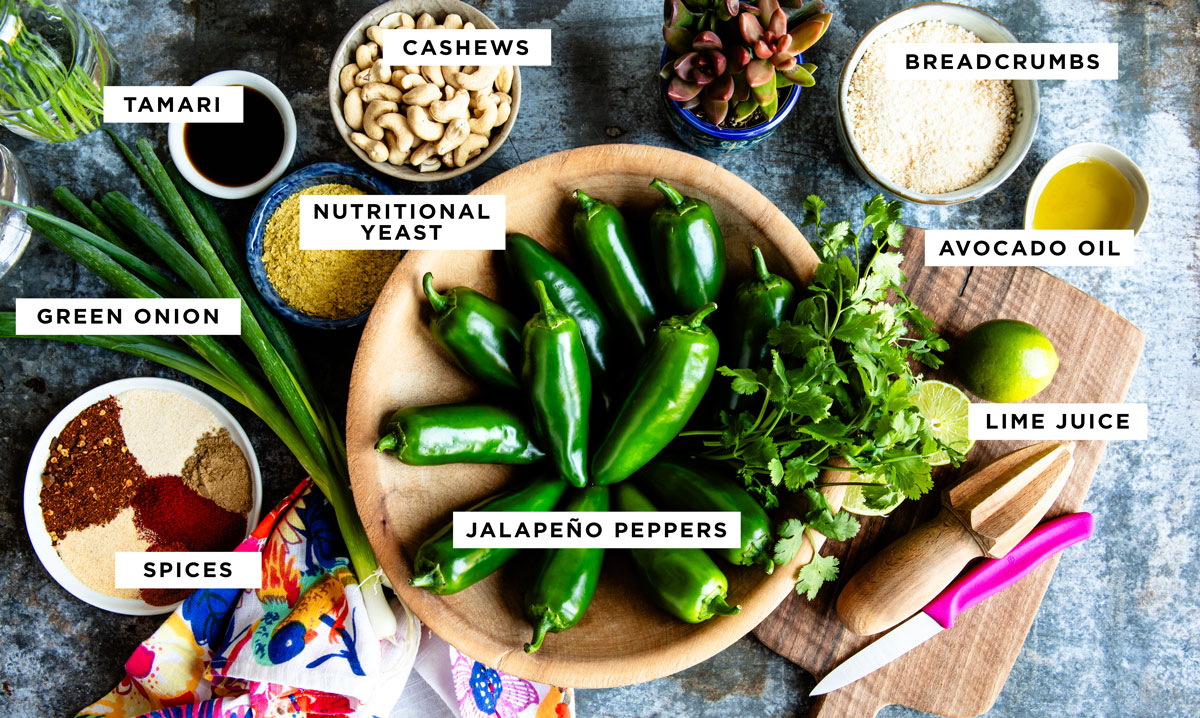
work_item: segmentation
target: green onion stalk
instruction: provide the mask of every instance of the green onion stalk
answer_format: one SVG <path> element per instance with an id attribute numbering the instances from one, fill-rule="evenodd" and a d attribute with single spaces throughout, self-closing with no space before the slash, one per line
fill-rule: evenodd
<path id="1" fill-rule="evenodd" d="M 117 245 L 115 229 L 62 187 L 54 195 L 85 227 L 38 209 L 0 200 L 0 204 L 25 211 L 30 227 L 124 295 L 139 298 L 191 296 L 241 299 L 241 338 L 258 365 L 252 370 L 229 348 L 212 336 L 179 336 L 182 345 L 161 339 L 139 336 L 114 337 L 82 335 L 41 337 L 108 348 L 159 363 L 186 374 L 231 397 L 258 415 L 281 439 L 331 503 L 361 587 L 368 616 L 377 635 L 387 638 L 396 632 L 395 618 L 382 591 L 382 574 L 355 508 L 349 485 L 344 442 L 333 415 L 320 398 L 285 327 L 262 303 L 233 251 L 232 241 L 206 197 L 188 188 L 162 164 L 147 141 L 138 142 L 140 156 L 125 154 L 178 229 L 187 248 L 117 191 L 104 194 L 100 206 L 156 255 L 180 281 Z M 0 313 L 0 337 L 17 337 L 13 312 Z"/>
<path id="2" fill-rule="evenodd" d="M 17 9 L 23 2 L 17 1 L 0 8 L 11 20 L 4 28 L 4 41 L 0 43 L 0 102 L 6 109 L 4 122 L 51 142 L 68 141 L 98 129 L 103 112 L 103 90 L 94 78 L 72 57 L 66 58 L 35 28 L 28 25 Z M 108 78 L 106 45 L 95 29 L 83 18 L 65 16 L 73 11 L 48 6 L 39 2 L 30 2 L 31 9 L 51 21 L 80 26 L 95 51 L 97 66 L 94 71 L 96 77 Z"/>

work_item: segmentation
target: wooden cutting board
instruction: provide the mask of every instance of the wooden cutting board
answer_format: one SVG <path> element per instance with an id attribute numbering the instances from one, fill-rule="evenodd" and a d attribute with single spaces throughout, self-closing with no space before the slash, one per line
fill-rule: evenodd
<path id="1" fill-rule="evenodd" d="M 1061 363 L 1053 383 L 1032 402 L 1123 402 L 1141 353 L 1144 338 L 1137 328 L 1084 292 L 1036 268 L 976 267 L 924 267 L 922 229 L 909 229 L 903 248 L 908 292 L 950 342 L 984 320 L 1003 318 L 1024 320 L 1039 326 L 1057 349 Z M 817 699 L 811 715 L 832 718 L 873 717 L 883 706 L 897 704 L 944 716 L 977 716 L 991 709 L 1021 648 L 1058 562 L 1054 557 L 1011 588 L 959 616 L 953 629 L 942 633 L 887 666 L 842 689 Z M 844 543 L 827 543 L 823 553 L 839 556 L 842 578 L 811 602 L 793 594 L 753 631 L 771 649 L 820 678 L 874 638 L 854 636 L 840 626 L 834 606 L 844 580 L 879 549 L 937 512 L 940 490 L 959 474 L 1030 442 L 979 441 L 960 470 L 946 467 L 934 471 L 937 488 L 918 503 L 905 502 L 889 518 L 864 518 L 860 535 Z M 1089 441 L 1076 444 L 1074 470 L 1048 518 L 1080 510 L 1107 442 Z M 930 376 L 960 385 L 949 372 L 939 371 Z"/>

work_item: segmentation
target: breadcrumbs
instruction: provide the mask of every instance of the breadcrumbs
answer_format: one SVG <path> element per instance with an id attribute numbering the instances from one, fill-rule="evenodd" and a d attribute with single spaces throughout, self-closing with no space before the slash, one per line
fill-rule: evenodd
<path id="1" fill-rule="evenodd" d="M 357 316 L 371 307 L 403 253 L 397 251 L 377 250 L 301 250 L 299 244 L 300 195 L 363 195 L 363 191 L 348 185 L 331 183 L 310 187 L 291 195 L 280 204 L 268 221 L 263 241 L 263 261 L 269 281 L 285 302 L 292 307 L 308 315 L 329 319 L 339 319 Z"/>
<path id="2" fill-rule="evenodd" d="M 1012 82 L 1001 80 L 888 80 L 884 69 L 887 45 L 913 43 L 983 43 L 979 37 L 962 27 L 941 21 L 928 21 L 903 27 L 881 37 L 868 48 L 855 68 L 847 94 L 847 107 L 850 129 L 869 168 L 901 186 L 922 193 L 941 194 L 961 189 L 979 181 L 996 165 L 1009 143 L 1016 115 Z"/>

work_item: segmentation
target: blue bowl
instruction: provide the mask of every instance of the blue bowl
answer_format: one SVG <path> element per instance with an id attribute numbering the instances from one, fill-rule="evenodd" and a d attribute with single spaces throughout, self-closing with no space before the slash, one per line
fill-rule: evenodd
<path id="1" fill-rule="evenodd" d="M 249 271 L 260 294 L 271 308 L 286 319 L 303 326 L 324 329 L 337 329 L 355 326 L 364 322 L 369 315 L 370 309 L 357 316 L 338 319 L 327 319 L 306 314 L 290 306 L 277 292 L 269 280 L 262 258 L 263 250 L 263 239 L 268 221 L 282 202 L 297 192 L 317 185 L 334 183 L 351 185 L 371 194 L 394 194 L 390 187 L 368 173 L 343 163 L 321 162 L 300 169 L 282 178 L 266 191 L 252 214 L 247 232 L 246 252 Z"/>
<path id="2" fill-rule="evenodd" d="M 669 124 L 682 141 L 694 150 L 726 153 L 737 152 L 757 145 L 773 133 L 787 117 L 797 104 L 802 88 L 798 85 L 791 86 L 783 100 L 775 117 L 765 123 L 750 127 L 734 129 L 723 128 L 705 121 L 666 95 L 667 82 L 663 80 L 660 84 L 660 96 L 663 101 Z M 664 48 L 660 63 L 661 68 L 669 59 L 669 49 Z M 798 56 L 797 60 L 802 62 L 802 57 Z"/>

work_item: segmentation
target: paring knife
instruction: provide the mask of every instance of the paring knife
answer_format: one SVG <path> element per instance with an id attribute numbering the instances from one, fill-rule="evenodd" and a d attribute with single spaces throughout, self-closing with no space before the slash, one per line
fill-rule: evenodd
<path id="1" fill-rule="evenodd" d="M 864 648 L 836 667 L 817 684 L 810 695 L 817 696 L 839 689 L 886 665 L 946 629 L 952 628 L 957 615 L 1007 588 L 1052 556 L 1069 546 L 1089 538 L 1093 530 L 1093 519 L 1090 513 L 1075 513 L 1046 521 L 1037 527 L 1003 558 L 985 559 L 936 596 L 924 609 L 873 643 Z"/>

